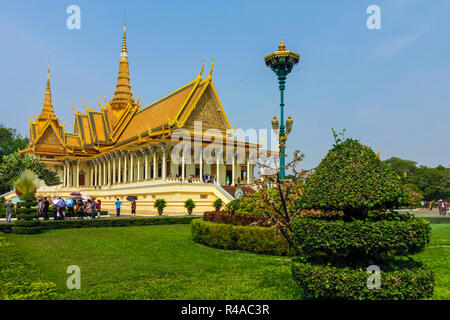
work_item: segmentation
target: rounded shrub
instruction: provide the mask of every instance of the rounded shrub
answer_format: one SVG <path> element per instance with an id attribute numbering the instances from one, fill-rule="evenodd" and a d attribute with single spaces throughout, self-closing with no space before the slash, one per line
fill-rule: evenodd
<path id="1" fill-rule="evenodd" d="M 334 259 L 349 258 L 354 261 L 366 258 L 375 259 L 387 258 L 395 256 L 404 256 L 420 252 L 430 240 L 431 230 L 430 223 L 422 218 L 414 218 L 404 221 L 392 221 L 384 220 L 373 222 L 366 222 L 359 220 L 348 222 L 340 220 L 332 221 L 317 219 L 296 217 L 293 221 L 292 226 L 294 234 L 294 243 L 300 248 L 310 257 L 316 258 L 321 257 L 325 258 L 329 260 Z"/>
<path id="2" fill-rule="evenodd" d="M 12 232 L 18 234 L 35 234 L 41 232 L 40 224 L 40 220 L 32 220 L 37 217 L 37 212 L 35 208 L 36 204 L 36 199 L 34 193 L 29 191 L 22 194 L 20 198 L 23 202 L 18 203 L 18 220 L 16 220 L 12 228 Z"/>
<path id="3" fill-rule="evenodd" d="M 309 209 L 318 209 L 328 211 L 344 211 L 345 216 L 364 219 L 367 215 L 368 211 L 372 209 L 389 209 L 410 203 L 410 197 L 406 189 L 402 184 L 401 179 L 397 174 L 379 159 L 372 149 L 363 145 L 357 140 L 348 139 L 333 147 L 324 158 L 306 183 L 303 195 L 299 203 L 302 208 Z"/>
<path id="4" fill-rule="evenodd" d="M 424 266 L 413 261 L 398 261 L 379 265 L 380 271 L 380 287 L 376 288 L 368 286 L 368 281 L 371 274 L 366 271 L 369 265 L 361 266 L 355 268 L 312 263 L 308 261 L 298 261 L 293 263 L 292 270 L 295 282 L 303 291 L 303 296 L 308 299 L 334 299 L 357 300 L 365 299 L 372 300 L 413 300 L 429 298 L 433 295 L 434 279 L 433 272 Z"/>

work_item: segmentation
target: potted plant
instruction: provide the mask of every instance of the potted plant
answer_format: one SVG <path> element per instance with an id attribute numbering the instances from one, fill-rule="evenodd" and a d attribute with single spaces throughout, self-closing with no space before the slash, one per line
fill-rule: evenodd
<path id="1" fill-rule="evenodd" d="M 189 215 L 191 215 L 193 210 L 196 206 L 195 202 L 190 198 L 185 201 L 184 206 L 187 210 Z"/>
<path id="2" fill-rule="evenodd" d="M 219 198 L 215 200 L 212 205 L 215 209 L 216 211 L 220 211 L 220 210 L 224 204 L 222 200 L 222 199 Z"/>
<path id="3" fill-rule="evenodd" d="M 165 199 L 160 198 L 155 201 L 154 206 L 157 210 L 159 215 L 162 215 L 164 209 L 167 205 L 167 203 Z"/>

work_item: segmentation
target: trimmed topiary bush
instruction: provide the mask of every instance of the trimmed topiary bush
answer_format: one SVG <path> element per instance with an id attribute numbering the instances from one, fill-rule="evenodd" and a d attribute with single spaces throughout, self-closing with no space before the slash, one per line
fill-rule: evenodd
<path id="1" fill-rule="evenodd" d="M 368 147 L 363 145 L 356 140 L 348 139 L 330 150 L 306 183 L 303 195 L 299 203 L 304 209 L 320 209 L 326 211 L 344 211 L 344 216 L 362 219 L 366 218 L 369 210 L 384 210 L 410 204 L 409 194 L 403 185 L 399 176 L 378 158 L 376 154 Z"/>
<path id="2" fill-rule="evenodd" d="M 28 191 L 22 194 L 20 198 L 23 202 L 18 203 L 18 220 L 16 220 L 12 228 L 12 233 L 19 234 L 36 234 L 41 231 L 40 226 L 40 221 L 38 220 L 33 221 L 34 218 L 38 217 L 37 212 L 34 206 L 36 206 L 36 199 L 33 193 Z"/>
<path id="3" fill-rule="evenodd" d="M 422 251 L 430 239 L 431 230 L 428 221 L 408 215 L 401 215 L 391 210 L 409 203 L 409 195 L 398 176 L 378 158 L 372 150 L 355 140 L 348 139 L 343 142 L 339 141 L 329 152 L 306 183 L 303 195 L 297 203 L 303 209 L 300 217 L 294 218 L 292 225 L 294 243 L 302 250 L 302 257 L 293 263 L 293 275 L 296 282 L 303 291 L 306 297 L 332 299 L 417 299 L 430 297 L 433 292 L 434 280 L 432 271 L 411 260 L 401 260 L 396 256 L 406 256 Z M 374 288 L 368 286 L 369 275 L 366 270 L 370 266 L 377 266 L 380 271 L 381 288 Z"/>
<path id="4" fill-rule="evenodd" d="M 278 234 L 276 228 L 272 228 L 249 226 L 236 226 L 228 224 L 214 223 L 200 219 L 196 219 L 191 221 L 191 231 L 194 241 L 215 248 L 230 250 L 243 250 L 262 254 L 285 255 L 294 256 L 293 250 L 289 248 L 289 244 L 281 234 Z"/>
<path id="5" fill-rule="evenodd" d="M 375 222 L 366 222 L 358 220 L 348 222 L 340 220 L 332 221 L 299 217 L 294 219 L 293 223 L 294 237 L 294 241 L 310 258 L 323 258 L 326 260 L 349 258 L 349 262 L 356 261 L 366 258 L 373 259 L 387 258 L 397 256 L 404 256 L 420 252 L 430 240 L 431 232 L 430 223 L 422 218 L 415 218 L 405 221 L 389 221 L 383 220 Z"/>
<path id="6" fill-rule="evenodd" d="M 412 261 L 397 261 L 386 264 L 379 265 L 381 271 L 380 274 L 381 285 L 379 289 L 369 289 L 367 286 L 368 275 L 367 270 L 368 265 L 353 267 L 347 267 L 322 264 L 316 264 L 309 261 L 294 262 L 292 269 L 294 279 L 299 287 L 303 288 L 303 297 L 309 299 L 334 299 L 357 300 L 365 299 L 376 300 L 414 300 L 428 298 L 432 297 L 433 293 L 434 281 L 433 272 L 419 263 Z"/>

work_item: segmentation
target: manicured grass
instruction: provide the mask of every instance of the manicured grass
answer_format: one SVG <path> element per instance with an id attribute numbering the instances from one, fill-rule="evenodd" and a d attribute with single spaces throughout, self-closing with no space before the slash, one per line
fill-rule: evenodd
<path id="1" fill-rule="evenodd" d="M 291 267 L 289 258 L 253 254 L 244 252 L 219 250 L 199 245 L 193 242 L 189 225 L 164 225 L 156 226 L 52 230 L 36 235 L 6 235 L 15 244 L 28 262 L 48 280 L 56 283 L 59 291 L 64 299 L 301 299 L 301 295 L 292 278 Z M 436 281 L 434 299 L 450 299 L 450 224 L 432 224 L 432 239 L 426 250 L 415 257 L 433 269 Z M 68 275 L 65 268 L 70 265 L 78 265 L 81 269 L 81 290 L 68 290 L 65 285 Z"/>
<path id="2" fill-rule="evenodd" d="M 431 241 L 423 252 L 415 256 L 415 259 L 422 262 L 428 266 L 434 271 L 435 281 L 435 286 L 433 299 L 439 299 L 450 300 L 450 224 L 431 224 L 432 228 L 432 234 Z"/>
<path id="3" fill-rule="evenodd" d="M 13 241 L 31 265 L 45 275 L 48 280 L 55 283 L 65 299 L 297 299 L 301 297 L 292 278 L 289 258 L 253 254 L 244 252 L 219 250 L 203 246 L 193 242 L 189 225 L 165 225 L 156 226 L 109 228 L 94 228 L 47 231 L 41 234 L 25 236 L 9 234 L 8 238 Z M 78 265 L 81 270 L 81 290 L 67 290 L 66 285 L 66 270 L 69 265 Z"/>

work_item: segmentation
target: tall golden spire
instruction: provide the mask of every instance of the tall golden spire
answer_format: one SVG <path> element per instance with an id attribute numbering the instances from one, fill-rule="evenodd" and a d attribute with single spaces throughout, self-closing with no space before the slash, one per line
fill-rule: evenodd
<path id="1" fill-rule="evenodd" d="M 122 111 L 127 106 L 128 102 L 134 104 L 133 94 L 131 90 L 131 86 L 130 81 L 128 59 L 128 54 L 126 46 L 126 28 L 124 23 L 123 35 L 123 39 L 119 69 L 118 78 L 115 91 L 114 96 L 110 102 L 111 107 L 115 111 Z"/>
<path id="2" fill-rule="evenodd" d="M 285 51 L 286 49 L 286 47 L 283 40 L 283 37 L 281 37 L 281 41 L 279 47 L 278 46 L 278 51 Z"/>
<path id="3" fill-rule="evenodd" d="M 50 79 L 49 75 L 50 73 L 49 67 L 48 66 L 47 82 L 44 101 L 43 107 L 40 114 L 38 118 L 40 120 L 44 120 L 44 121 L 50 118 L 52 119 L 56 119 L 56 116 L 54 112 L 51 98 Z"/>

